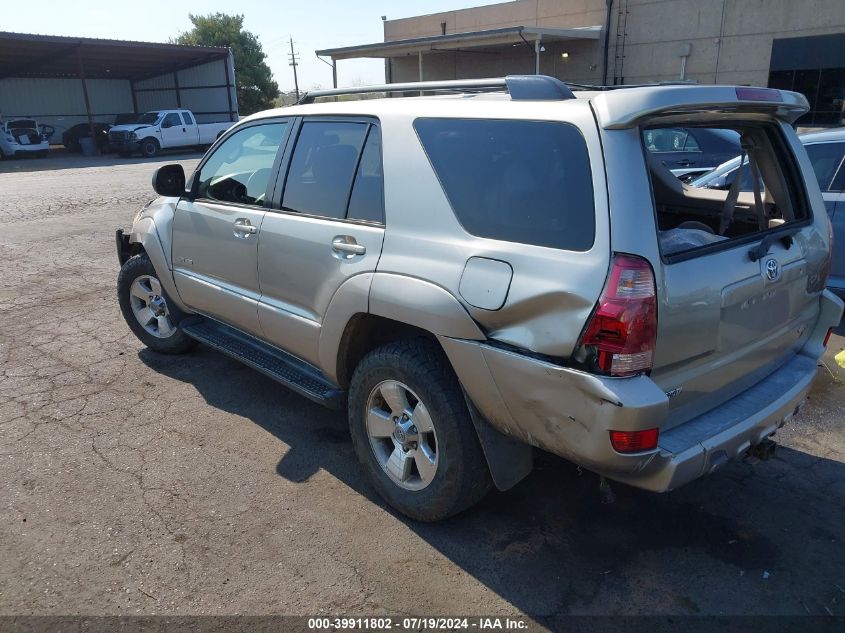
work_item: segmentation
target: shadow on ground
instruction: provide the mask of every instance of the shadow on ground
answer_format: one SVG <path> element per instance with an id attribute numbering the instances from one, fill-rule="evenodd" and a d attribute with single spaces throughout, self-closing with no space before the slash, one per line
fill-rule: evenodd
<path id="1" fill-rule="evenodd" d="M 836 583 L 843 587 L 842 513 L 845 490 L 845 465 L 782 446 L 774 459 L 755 466 L 734 462 L 717 473 L 670 494 L 654 495 L 616 484 L 617 502 L 608 506 L 600 504 L 597 477 L 551 455 L 538 453 L 534 474 L 506 493 L 492 492 L 478 507 L 439 524 L 418 524 L 399 517 L 420 537 L 504 599 L 554 629 L 567 613 L 717 613 L 822 614 L 824 606 L 836 604 Z M 344 414 L 324 409 L 278 386 L 260 374 L 202 346 L 192 356 L 166 357 L 144 350 L 139 358 L 154 370 L 194 385 L 211 406 L 249 418 L 291 447 L 277 466 L 277 473 L 289 481 L 304 482 L 322 468 L 373 503 L 384 506 L 367 482 L 354 456 Z"/>

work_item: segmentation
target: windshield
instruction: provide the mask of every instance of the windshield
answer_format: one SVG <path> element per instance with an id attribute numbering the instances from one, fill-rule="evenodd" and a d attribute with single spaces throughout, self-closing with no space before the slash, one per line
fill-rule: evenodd
<path id="1" fill-rule="evenodd" d="M 147 112 L 137 118 L 136 123 L 145 124 L 151 125 L 157 122 L 161 116 L 161 112 Z"/>
<path id="2" fill-rule="evenodd" d="M 136 123 L 140 115 L 133 113 L 125 113 L 116 115 L 115 120 L 115 125 Z"/>

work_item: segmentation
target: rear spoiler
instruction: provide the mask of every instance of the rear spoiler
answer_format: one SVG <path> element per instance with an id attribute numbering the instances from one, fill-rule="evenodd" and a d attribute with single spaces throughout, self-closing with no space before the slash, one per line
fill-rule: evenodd
<path id="1" fill-rule="evenodd" d="M 666 85 L 602 92 L 590 99 L 600 126 L 606 129 L 622 129 L 636 126 L 644 119 L 659 115 L 688 115 L 698 113 L 759 113 L 771 115 L 791 124 L 810 109 L 808 102 L 804 95 L 794 92 L 774 89 L 742 86 L 696 86 Z"/>

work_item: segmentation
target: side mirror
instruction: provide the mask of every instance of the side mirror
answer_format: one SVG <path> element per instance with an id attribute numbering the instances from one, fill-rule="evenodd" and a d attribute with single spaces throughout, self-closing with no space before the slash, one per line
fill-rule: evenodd
<path id="1" fill-rule="evenodd" d="M 172 123 L 169 121 L 163 121 L 160 126 L 163 129 L 165 129 L 173 127 Z"/>
<path id="2" fill-rule="evenodd" d="M 152 185 L 155 192 L 161 196 L 172 197 L 178 197 L 182 196 L 185 190 L 186 179 L 184 170 L 182 166 L 178 164 L 170 164 L 158 168 L 154 173 L 152 179 Z"/>

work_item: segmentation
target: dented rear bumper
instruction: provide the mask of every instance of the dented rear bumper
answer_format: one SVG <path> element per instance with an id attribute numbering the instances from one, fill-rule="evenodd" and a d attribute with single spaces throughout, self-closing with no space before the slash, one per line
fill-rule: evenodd
<path id="1" fill-rule="evenodd" d="M 668 397 L 649 377 L 615 378 L 598 376 L 567 368 L 475 341 L 440 338 L 444 348 L 470 398 L 490 423 L 502 433 L 566 458 L 593 471 L 634 486 L 658 492 L 674 489 L 714 470 L 764 440 L 798 412 L 816 376 L 818 360 L 824 352 L 823 341 L 828 329 L 839 324 L 843 302 L 827 290 L 821 297 L 820 314 L 813 332 L 797 355 L 744 392 L 701 415 L 661 433 L 657 449 L 639 454 L 620 454 L 610 445 L 609 430 L 633 431 L 665 426 L 669 414 Z"/>

